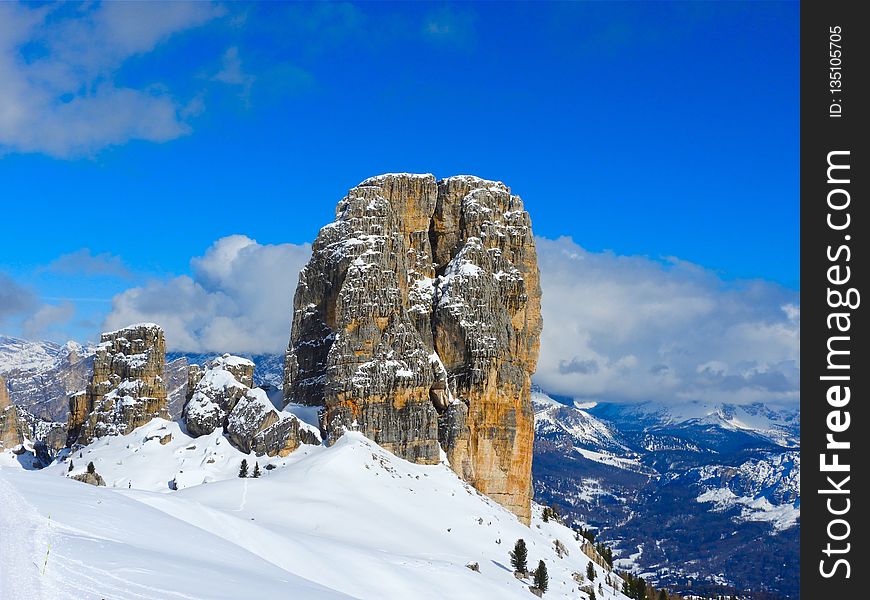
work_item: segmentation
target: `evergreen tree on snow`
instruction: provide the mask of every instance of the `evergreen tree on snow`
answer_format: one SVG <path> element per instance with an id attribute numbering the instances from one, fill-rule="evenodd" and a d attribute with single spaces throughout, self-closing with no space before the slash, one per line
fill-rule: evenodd
<path id="1" fill-rule="evenodd" d="M 253 478 L 259 478 L 261 474 L 261 473 L 258 462 L 259 461 L 255 462 L 255 467 L 253 472 L 252 475 Z"/>
<path id="2" fill-rule="evenodd" d="M 549 579 L 546 565 L 544 561 L 540 560 L 534 576 L 535 587 L 544 592 L 546 592 L 548 588 Z"/>
<path id="3" fill-rule="evenodd" d="M 513 550 L 510 553 L 511 564 L 514 568 L 516 572 L 525 573 L 528 571 L 527 562 L 527 548 L 524 539 L 518 539 Z"/>
<path id="4" fill-rule="evenodd" d="M 243 459 L 241 463 L 241 464 L 238 476 L 240 478 L 247 478 L 248 476 L 248 467 L 247 460 Z"/>
<path id="5" fill-rule="evenodd" d="M 590 581 L 590 582 L 594 581 L 596 575 L 594 567 L 592 562 L 590 560 L 587 564 L 587 568 L 586 573 L 587 577 Z"/>
<path id="6" fill-rule="evenodd" d="M 87 473 L 91 474 L 95 474 L 95 467 L 93 462 L 92 461 L 88 463 L 87 468 Z"/>
<path id="7" fill-rule="evenodd" d="M 70 472 L 74 469 L 74 465 L 72 460 L 70 460 L 68 470 L 68 472 Z"/>

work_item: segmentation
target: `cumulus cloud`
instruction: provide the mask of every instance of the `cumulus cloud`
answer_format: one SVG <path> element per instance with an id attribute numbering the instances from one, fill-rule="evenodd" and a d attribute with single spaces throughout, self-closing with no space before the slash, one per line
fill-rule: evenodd
<path id="1" fill-rule="evenodd" d="M 544 328 L 535 382 L 551 393 L 592 401 L 674 401 L 701 400 L 713 402 L 796 401 L 799 397 L 800 310 L 798 293 L 765 281 L 727 282 L 702 267 L 674 259 L 658 261 L 643 257 L 588 252 L 568 238 L 537 240 L 542 279 Z M 156 321 L 165 327 L 170 348 L 181 351 L 270 353 L 283 351 L 289 339 L 292 299 L 300 270 L 310 255 L 310 245 L 263 245 L 237 234 L 217 240 L 202 256 L 191 260 L 191 274 L 132 288 L 115 297 L 104 328 L 111 329 L 140 321 Z"/>
<path id="2" fill-rule="evenodd" d="M 600 401 L 701 400 L 740 403 L 759 401 L 794 401 L 799 398 L 800 336 L 799 294 L 763 280 L 729 284 L 702 267 L 672 258 L 662 262 L 642 257 L 588 252 L 568 238 L 537 239 L 542 282 L 544 328 L 536 382 L 551 393 Z"/>
<path id="3" fill-rule="evenodd" d="M 39 152 L 62 158 L 87 155 L 106 147 L 135 139 L 159 142 L 173 139 L 190 132 L 186 118 L 192 112 L 160 84 L 129 88 L 116 82 L 115 73 L 129 58 L 146 54 L 176 33 L 201 25 L 222 13 L 221 9 L 209 3 L 169 3 L 156 8 L 148 3 L 126 2 L 105 2 L 97 4 L 55 4 L 32 6 L 14 3 L 0 3 L 0 81 L 4 85 L 0 98 L 0 151 Z"/>
<path id="4" fill-rule="evenodd" d="M 160 324 L 165 328 L 168 346 L 173 350 L 193 352 L 223 352 L 262 353 L 282 351 L 288 342 L 292 312 L 292 300 L 300 271 L 310 256 L 310 244 L 262 245 L 242 234 L 220 238 L 201 256 L 191 260 L 191 276 L 185 275 L 130 289 L 114 297 L 111 311 L 104 324 L 104 329 L 115 329 L 135 322 L 152 321 Z"/>
<path id="5" fill-rule="evenodd" d="M 51 262 L 45 270 L 50 272 L 67 275 L 108 276 L 112 277 L 129 278 L 131 273 L 120 257 L 107 253 L 93 255 L 89 248 L 82 248 L 72 253 L 63 255 Z"/>

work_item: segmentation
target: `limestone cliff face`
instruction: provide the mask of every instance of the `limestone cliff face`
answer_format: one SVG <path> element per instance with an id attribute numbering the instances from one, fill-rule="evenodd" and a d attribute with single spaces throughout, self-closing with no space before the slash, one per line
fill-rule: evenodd
<path id="1" fill-rule="evenodd" d="M 0 449 L 11 448 L 23 443 L 24 437 L 17 407 L 11 404 L 5 379 L 0 375 Z"/>
<path id="2" fill-rule="evenodd" d="M 138 324 L 116 331 L 102 334 L 94 359 L 93 374 L 85 392 L 71 395 L 69 402 L 68 433 L 68 445 L 84 445 L 101 436 L 125 434 L 157 417 L 168 418 L 166 387 L 162 377 L 165 364 L 165 346 L 163 329 L 154 324 Z"/>
<path id="3" fill-rule="evenodd" d="M 285 400 L 324 407 L 321 427 L 333 440 L 346 429 L 356 429 L 399 456 L 421 463 L 436 463 L 443 448 L 455 472 L 528 522 L 530 509 L 533 416 L 530 399 L 530 378 L 536 366 L 541 328 L 539 275 L 530 218 L 521 201 L 503 184 L 466 175 L 437 181 L 430 175 L 397 174 L 371 178 L 350 191 L 337 205 L 335 221 L 323 228 L 313 246 L 313 257 L 301 273 L 295 297 L 292 333 L 285 363 Z"/>

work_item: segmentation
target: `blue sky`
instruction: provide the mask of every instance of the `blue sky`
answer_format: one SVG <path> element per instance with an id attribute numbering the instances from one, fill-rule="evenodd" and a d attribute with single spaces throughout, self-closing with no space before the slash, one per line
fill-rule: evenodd
<path id="1" fill-rule="evenodd" d="M 0 131 L 0 176 L 4 223 L 0 257 L 0 333 L 49 337 L 94 337 L 121 292 L 189 276 L 200 284 L 192 262 L 225 236 L 241 233 L 264 247 L 310 243 L 346 190 L 372 174 L 398 171 L 431 172 L 440 177 L 465 172 L 503 181 L 524 198 L 538 236 L 553 240 L 566 235 L 587 252 L 644 258 L 666 275 L 681 263 L 698 266 L 723 289 L 767 285 L 799 306 L 799 190 L 798 3 L 609 3 L 171 4 L 161 10 L 145 5 L 0 5 Z"/>

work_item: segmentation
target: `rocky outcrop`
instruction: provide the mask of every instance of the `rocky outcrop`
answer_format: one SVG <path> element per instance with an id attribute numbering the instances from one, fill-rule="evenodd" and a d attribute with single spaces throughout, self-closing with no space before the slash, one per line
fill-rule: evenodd
<path id="1" fill-rule="evenodd" d="M 123 435 L 157 417 L 168 418 L 167 393 L 163 378 L 165 362 L 165 346 L 163 330 L 156 324 L 137 324 L 112 332 L 102 334 L 94 359 L 93 374 L 85 392 L 71 394 L 69 402 L 68 433 L 67 445 L 86 445 L 96 438 L 108 435 Z"/>
<path id="2" fill-rule="evenodd" d="M 0 450 L 8 448 L 12 448 L 24 442 L 24 436 L 18 410 L 16 406 L 11 403 L 8 392 L 5 379 L 0 376 Z"/>
<path id="3" fill-rule="evenodd" d="M 81 482 L 96 486 L 106 486 L 104 479 L 98 473 L 94 472 L 86 472 L 81 474 L 71 476 L 70 478 L 75 480 Z"/>
<path id="4" fill-rule="evenodd" d="M 454 471 L 528 522 L 530 514 L 533 417 L 530 399 L 530 378 L 536 366 L 541 328 L 539 275 L 530 218 L 521 201 L 504 184 L 463 175 L 438 181 L 431 175 L 397 174 L 371 178 L 350 191 L 337 205 L 336 220 L 319 231 L 310 262 L 301 272 L 295 296 L 291 338 L 285 361 L 285 400 L 323 407 L 321 430 L 333 441 L 347 429 L 357 430 L 399 456 L 420 463 L 436 463 L 443 449 Z"/>
<path id="5" fill-rule="evenodd" d="M 261 388 L 252 388 L 254 363 L 246 359 L 226 354 L 200 367 L 192 364 L 188 373 L 189 399 L 183 411 L 185 425 L 189 433 L 195 436 L 206 435 L 221 427 L 231 443 L 242 452 L 284 456 L 303 443 L 315 444 L 319 443 L 317 435 L 290 413 L 277 411 Z"/>

